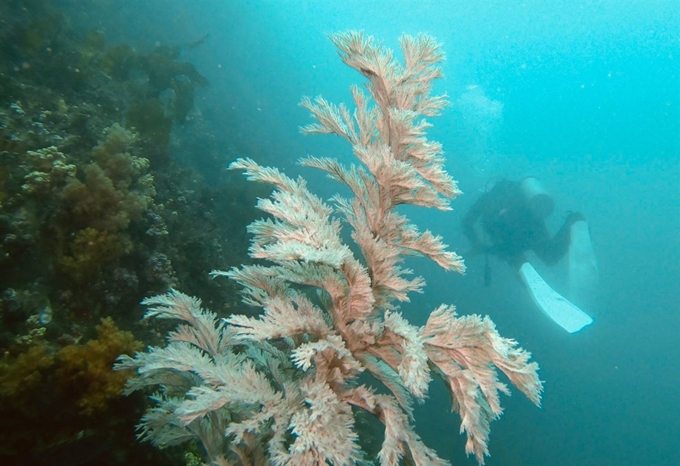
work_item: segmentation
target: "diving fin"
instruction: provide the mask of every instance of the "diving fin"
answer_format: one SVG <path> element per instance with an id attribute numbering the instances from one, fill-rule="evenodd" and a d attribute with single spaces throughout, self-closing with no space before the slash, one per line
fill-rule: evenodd
<path id="1" fill-rule="evenodd" d="M 525 262 L 519 269 L 520 276 L 535 303 L 542 312 L 568 332 L 573 334 L 593 322 L 592 318 L 550 287 L 540 276 L 534 268 L 529 262 Z"/>
<path id="2" fill-rule="evenodd" d="M 568 269 L 568 294 L 571 299 L 582 305 L 587 304 L 591 305 L 596 293 L 599 280 L 598 266 L 593 249 L 588 224 L 583 220 L 579 220 L 571 225 L 571 232 L 570 230 L 571 241 L 567 257 Z"/>

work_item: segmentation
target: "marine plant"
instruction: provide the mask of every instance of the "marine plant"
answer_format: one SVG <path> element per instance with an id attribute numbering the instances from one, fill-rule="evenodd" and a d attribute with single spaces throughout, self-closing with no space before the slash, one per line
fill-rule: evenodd
<path id="1" fill-rule="evenodd" d="M 131 332 L 120 330 L 111 318 L 106 318 L 96 327 L 97 337 L 82 343 L 74 341 L 57 349 L 44 338 L 26 341 L 24 351 L 7 351 L 0 360 L 0 415 L 13 421 L 4 423 L 0 429 L 0 456 L 6 464 L 28 464 L 26 457 L 37 458 L 59 444 L 71 442 L 79 436 L 97 436 L 101 439 L 112 435 L 111 429 L 120 424 L 122 418 L 112 415 L 121 407 L 120 398 L 127 374 L 113 371 L 111 365 L 122 352 L 131 354 L 142 346 L 134 337 Z M 109 431 L 95 432 L 97 424 L 108 427 Z M 129 416 L 130 407 L 125 407 L 125 415 Z M 50 416 L 45 417 L 45 412 L 50 412 Z"/>
<path id="2" fill-rule="evenodd" d="M 174 290 L 145 300 L 147 318 L 176 319 L 182 323 L 168 335 L 168 345 L 120 358 L 116 368 L 138 372 L 128 383 L 128 392 L 155 386 L 154 405 L 140 421 L 141 438 L 163 447 L 198 438 L 210 464 L 344 465 L 368 463 L 356 425 L 356 409 L 373 414 L 384 426 L 384 437 L 377 459 L 380 464 L 448 464 L 422 442 L 413 425 L 413 401 L 425 399 L 433 375 L 445 382 L 467 438 L 466 451 L 482 463 L 488 452 L 489 422 L 501 415 L 500 394 L 509 390 L 498 378 L 498 369 L 533 402 L 539 404 L 542 386 L 529 353 L 499 335 L 490 319 L 478 315 L 458 316 L 453 306 L 442 305 L 432 312 L 423 328 L 410 324 L 399 311 L 398 303 L 408 301 L 409 293 L 422 291 L 424 280 L 402 266 L 406 255 L 427 256 L 446 270 L 465 271 L 462 259 L 429 231 L 421 232 L 398 210 L 402 204 L 449 210 L 448 199 L 460 194 L 455 182 L 445 171 L 441 144 L 426 139 L 427 117 L 437 116 L 447 104 L 445 96 L 431 95 L 433 82 L 442 76 L 440 65 L 444 58 L 440 45 L 427 35 L 401 36 L 402 63 L 393 57 L 393 52 L 363 33 L 351 31 L 330 36 L 344 62 L 367 78 L 368 95 L 355 85 L 351 89 L 356 110 L 330 103 L 321 97 L 301 101 L 318 122 L 302 128 L 305 133 L 335 134 L 347 140 L 360 164 L 347 167 L 332 158 L 306 157 L 300 163 L 323 171 L 350 189 L 351 199 L 336 195 L 330 205 L 309 191 L 303 178 L 292 179 L 275 168 L 261 166 L 249 159 L 237 159 L 230 168 L 244 170 L 249 179 L 273 185 L 274 193 L 257 204 L 269 217 L 252 222 L 250 256 L 263 262 L 211 273 L 215 276 L 225 276 L 242 285 L 243 303 L 262 309 L 258 317 L 236 314 L 223 319 L 201 307 L 201 301 Z M 352 246 L 342 241 L 345 224 L 351 229 Z"/>
<path id="3" fill-rule="evenodd" d="M 97 337 L 82 345 L 75 344 L 66 346 L 56 354 L 57 366 L 56 377 L 59 384 L 63 386 L 65 390 L 70 390 L 77 398 L 77 405 L 83 415 L 91 415 L 106 409 L 109 403 L 120 396 L 126 378 L 125 374 L 112 371 L 111 366 L 116 356 L 122 352 L 131 353 L 141 348 L 141 343 L 135 339 L 132 333 L 118 329 L 112 318 L 107 317 L 96 327 Z"/>
<path id="4" fill-rule="evenodd" d="M 110 265 L 114 260 L 131 251 L 132 243 L 129 236 L 128 227 L 132 221 L 139 220 L 153 202 L 153 197 L 156 193 L 152 175 L 148 173 L 149 161 L 145 158 L 132 155 L 129 150 L 135 139 L 134 134 L 119 125 L 115 124 L 106 130 L 103 140 L 92 150 L 93 162 L 85 166 L 83 180 L 73 176 L 60 194 L 65 217 L 63 223 L 75 231 L 60 260 L 61 269 L 78 281 L 82 281 L 103 266 Z"/>

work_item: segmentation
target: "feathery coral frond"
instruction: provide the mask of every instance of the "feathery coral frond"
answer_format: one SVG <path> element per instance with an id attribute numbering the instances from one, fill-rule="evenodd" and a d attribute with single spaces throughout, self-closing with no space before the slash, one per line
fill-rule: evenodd
<path id="1" fill-rule="evenodd" d="M 384 321 L 385 329 L 397 336 L 401 341 L 393 346 L 400 350 L 401 355 L 401 359 L 397 368 L 398 372 L 406 387 L 415 397 L 421 399 L 425 397 L 427 393 L 429 383 L 431 379 L 428 366 L 428 359 L 420 333 L 418 328 L 410 325 L 399 313 L 393 312 L 387 312 Z"/>
<path id="2" fill-rule="evenodd" d="M 435 452 L 424 445 L 409 423 L 408 418 L 395 402 L 394 398 L 388 395 L 377 395 L 371 390 L 362 385 L 351 391 L 345 399 L 348 403 L 352 404 L 372 413 L 382 421 L 385 426 L 385 432 L 383 444 L 378 456 L 381 466 L 396 466 L 400 464 L 401 459 L 407 456 L 416 464 L 439 466 L 444 466 L 450 464 L 437 456 Z"/>
<path id="3" fill-rule="evenodd" d="M 292 433 L 297 437 L 290 448 L 290 456 L 288 464 L 316 466 L 321 464 L 344 465 L 356 464 L 361 461 L 363 456 L 357 444 L 358 436 L 354 430 L 354 418 L 349 405 L 341 401 L 333 390 L 325 383 L 321 381 L 308 379 L 300 384 L 301 391 L 308 409 L 296 411 L 291 420 Z"/>
<path id="4" fill-rule="evenodd" d="M 498 381 L 494 365 L 502 370 L 534 403 L 539 404 L 542 385 L 537 375 L 537 363 L 528 363 L 529 353 L 523 350 L 515 348 L 516 342 L 501 338 L 490 319 L 475 315 L 460 317 L 456 317 L 454 307 L 442 305 L 431 314 L 423 331 L 426 350 L 431 361 L 438 369 L 442 377 L 446 380 L 452 395 L 452 402 L 462 419 L 461 429 L 468 433 L 467 453 L 474 453 L 480 463 L 488 452 L 489 421 L 502 413 L 499 392 L 509 393 L 507 387 Z"/>
<path id="5" fill-rule="evenodd" d="M 238 338 L 261 341 L 294 336 L 302 334 L 312 334 L 325 338 L 331 331 L 323 317 L 322 312 L 300 293 L 289 293 L 283 296 L 273 295 L 262 302 L 264 313 L 258 318 L 253 318 L 242 315 L 233 315 L 226 320 L 234 329 Z"/>
<path id="6" fill-rule="evenodd" d="M 142 301 L 143 305 L 150 306 L 144 317 L 145 319 L 153 317 L 169 319 L 178 319 L 186 322 L 190 325 L 181 327 L 175 332 L 169 335 L 170 341 L 184 341 L 194 345 L 213 356 L 223 353 L 225 348 L 230 344 L 230 336 L 223 324 L 219 323 L 217 317 L 214 313 L 201 309 L 201 300 L 186 295 L 173 289 L 164 295 L 159 295 Z"/>
<path id="7" fill-rule="evenodd" d="M 357 133 L 347 107 L 343 104 L 337 106 L 327 101 L 319 95 L 313 102 L 307 97 L 303 98 L 300 104 L 303 107 L 308 109 L 319 122 L 302 127 L 300 131 L 304 134 L 322 133 L 320 134 L 335 134 L 345 138 L 352 144 L 356 144 L 358 141 Z"/>
<path id="8" fill-rule="evenodd" d="M 413 401 L 426 398 L 432 371 L 445 381 L 467 438 L 466 451 L 482 463 L 488 452 L 489 422 L 501 414 L 500 393 L 509 389 L 497 379 L 498 368 L 537 405 L 542 387 L 528 354 L 511 340 L 501 338 L 489 319 L 477 316 L 457 317 L 452 307 L 442 306 L 433 312 L 422 329 L 410 324 L 397 310 L 397 302 L 408 301 L 410 292 L 421 292 L 425 281 L 403 266 L 405 255 L 426 256 L 445 269 L 465 272 L 461 257 L 448 250 L 442 239 L 429 231 L 422 233 L 396 210 L 401 204 L 449 210 L 449 200 L 460 194 L 457 184 L 446 172 L 441 144 L 427 140 L 428 117 L 437 116 L 447 104 L 446 95 L 431 95 L 435 80 L 441 78 L 442 47 L 429 36 L 401 37 L 403 63 L 395 58 L 393 52 L 362 32 L 351 31 L 330 36 L 344 62 L 365 76 L 367 93 L 352 85 L 351 89 L 355 109 L 331 103 L 320 96 L 301 100 L 316 122 L 301 128 L 303 133 L 337 134 L 349 142 L 358 163 L 344 166 L 332 158 L 308 156 L 298 163 L 321 170 L 350 189 L 352 198 L 334 196 L 330 205 L 309 191 L 305 179 L 291 178 L 275 168 L 261 166 L 247 157 L 234 161 L 229 168 L 243 170 L 248 179 L 273 185 L 272 195 L 256 204 L 269 217 L 253 222 L 247 229 L 253 235 L 249 255 L 263 262 L 210 273 L 212 277 L 225 276 L 242 286 L 242 302 L 261 309 L 259 316 L 232 314 L 223 320 L 201 307 L 201 301 L 173 290 L 142 302 L 150 307 L 146 317 L 179 319 L 179 327 L 168 335 L 168 346 L 120 358 L 115 368 L 136 370 L 137 378 L 128 381 L 127 392 L 155 385 L 159 391 L 140 425 L 141 437 L 158 445 L 180 443 L 194 436 L 200 440 L 212 465 L 351 465 L 371 463 L 360 449 L 352 407 L 363 409 L 381 421 L 385 428 L 384 441 L 376 459 L 383 466 L 402 464 L 448 465 L 423 443 L 413 427 Z M 357 382 L 365 370 L 391 394 L 376 394 L 375 390 Z M 355 249 L 344 243 L 343 227 L 349 228 Z"/>
<path id="9" fill-rule="evenodd" d="M 460 273 L 465 273 L 465 266 L 462 258 L 453 252 L 447 251 L 447 245 L 444 244 L 441 237 L 432 235 L 428 230 L 420 234 L 415 226 L 410 225 L 403 229 L 399 243 L 401 247 L 415 251 L 430 258 L 440 266 L 446 270 L 454 270 Z"/>

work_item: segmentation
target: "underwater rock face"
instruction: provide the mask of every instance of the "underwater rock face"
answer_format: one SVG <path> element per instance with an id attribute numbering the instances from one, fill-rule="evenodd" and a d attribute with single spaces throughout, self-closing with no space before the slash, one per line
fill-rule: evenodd
<path id="1" fill-rule="evenodd" d="M 64 2 L 20 0 L 0 3 L 0 351 L 0 414 L 13 421 L 0 431 L 0 464 L 51 464 L 57 460 L 70 464 L 129 464 L 132 458 L 146 458 L 148 464 L 183 464 L 182 454 L 162 452 L 131 442 L 137 412 L 145 403 L 144 397 L 122 398 L 123 375 L 112 371 L 111 365 L 121 350 L 129 352 L 138 348 L 137 340 L 157 341 L 158 335 L 135 324 L 140 313 L 139 302 L 148 291 L 163 292 L 178 284 L 209 293 L 223 303 L 238 301 L 231 287 L 216 289 L 203 271 L 228 262 L 241 262 L 245 252 L 210 247 L 230 236 L 245 238 L 244 227 L 253 214 L 237 200 L 247 195 L 243 183 L 225 183 L 239 217 L 229 219 L 208 211 L 218 205 L 207 201 L 220 189 L 206 185 L 200 174 L 177 163 L 170 153 L 171 138 L 176 150 L 183 150 L 183 140 L 173 135 L 178 126 L 193 124 L 192 112 L 196 91 L 209 83 L 190 63 L 179 60 L 178 47 L 156 48 L 143 52 L 139 44 L 108 45 L 102 31 L 76 32 L 67 14 L 53 7 Z M 204 129 L 191 136 L 206 141 Z M 57 423 L 41 419 L 47 411 Z M 192 245 L 187 252 L 178 246 Z"/>

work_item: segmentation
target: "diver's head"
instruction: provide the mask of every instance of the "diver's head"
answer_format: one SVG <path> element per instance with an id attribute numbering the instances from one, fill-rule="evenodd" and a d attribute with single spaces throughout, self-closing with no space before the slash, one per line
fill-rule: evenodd
<path id="1" fill-rule="evenodd" d="M 532 176 L 526 176 L 519 181 L 522 194 L 529 208 L 533 214 L 542 219 L 547 218 L 554 210 L 554 200 L 545 190 L 538 179 Z"/>

